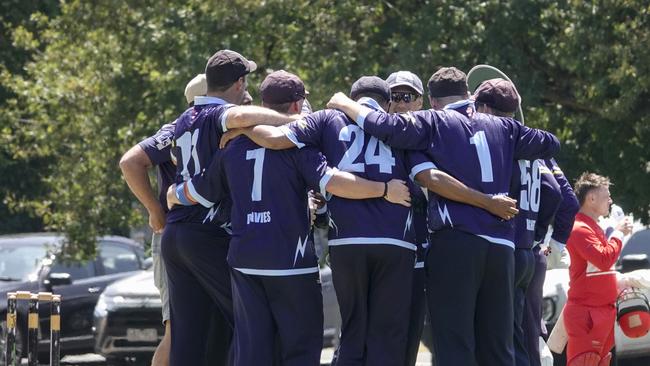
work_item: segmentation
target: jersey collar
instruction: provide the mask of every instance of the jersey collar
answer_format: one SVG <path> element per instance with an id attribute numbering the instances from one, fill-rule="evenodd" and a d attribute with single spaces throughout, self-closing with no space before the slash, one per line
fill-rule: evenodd
<path id="1" fill-rule="evenodd" d="M 374 110 L 374 111 L 385 112 L 381 107 L 374 99 L 367 97 L 363 97 L 358 100 L 358 104 L 359 103 Z"/>
<path id="2" fill-rule="evenodd" d="M 195 96 L 194 99 L 194 105 L 196 106 L 200 105 L 217 104 L 221 105 L 228 104 L 227 102 L 222 99 L 217 97 L 207 96 Z"/>

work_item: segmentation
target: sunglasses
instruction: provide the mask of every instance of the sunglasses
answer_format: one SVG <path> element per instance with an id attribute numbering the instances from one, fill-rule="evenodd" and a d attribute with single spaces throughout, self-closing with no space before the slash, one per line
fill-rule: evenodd
<path id="1" fill-rule="evenodd" d="M 391 101 L 396 102 L 404 101 L 404 103 L 409 103 L 415 101 L 419 96 L 418 94 L 406 92 L 392 92 L 391 95 Z"/>

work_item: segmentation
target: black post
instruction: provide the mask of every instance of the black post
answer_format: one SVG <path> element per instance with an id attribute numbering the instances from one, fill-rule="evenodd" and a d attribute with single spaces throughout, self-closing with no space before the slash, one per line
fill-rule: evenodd
<path id="1" fill-rule="evenodd" d="M 50 326 L 51 330 L 50 341 L 50 366 L 59 366 L 60 362 L 60 327 L 61 323 L 60 314 L 61 298 L 57 295 L 53 295 L 51 305 L 51 311 Z"/>
<path id="2" fill-rule="evenodd" d="M 38 294 L 31 294 L 29 301 L 28 324 L 28 366 L 38 366 L 38 340 L 39 318 L 38 307 L 39 309 L 39 299 Z"/>
<path id="3" fill-rule="evenodd" d="M 16 352 L 15 348 L 16 342 L 16 321 L 17 317 L 16 313 L 17 305 L 17 299 L 15 293 L 8 293 L 7 322 L 7 336 L 5 353 L 6 358 L 5 358 L 7 366 L 14 366 L 15 362 Z"/>

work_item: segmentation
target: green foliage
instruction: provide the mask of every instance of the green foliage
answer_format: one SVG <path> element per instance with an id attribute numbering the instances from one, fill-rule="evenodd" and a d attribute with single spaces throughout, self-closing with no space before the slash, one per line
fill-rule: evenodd
<path id="1" fill-rule="evenodd" d="M 7 114 L 2 113 L 0 117 L 0 175 L 3 183 L 0 187 L 0 233 L 24 231 L 41 231 L 43 226 L 40 211 L 41 204 L 40 197 L 44 197 L 45 185 L 40 182 L 49 174 L 45 158 L 25 156 L 18 147 L 23 139 L 13 134 L 8 119 L 15 118 L 13 113 Z M 18 75 L 24 74 L 23 66 L 31 57 L 34 51 L 39 49 L 38 38 L 45 22 L 46 15 L 55 15 L 58 11 L 57 1 L 30 1 L 8 0 L 0 3 L 0 69 Z M 8 104 L 8 98 L 15 96 L 3 81 L 0 85 L 0 111 L 4 108 L 12 109 L 16 104 Z M 27 120 L 20 120 L 16 126 L 31 123 Z M 21 46 L 14 45 L 13 38 L 20 40 Z"/>
<path id="2" fill-rule="evenodd" d="M 134 199 L 123 182 L 117 164 L 122 153 L 181 112 L 184 107 L 183 89 L 186 82 L 203 70 L 207 58 L 218 49 L 231 48 L 256 61 L 262 71 L 250 76 L 251 93 L 257 99 L 257 87 L 267 71 L 282 68 L 298 74 L 306 83 L 313 106 L 321 109 L 334 91 L 348 91 L 352 82 L 361 75 L 387 76 L 391 72 L 403 68 L 418 73 L 425 83 L 438 66 L 454 65 L 465 70 L 478 63 L 494 64 L 512 76 L 522 94 L 529 124 L 555 131 L 565 144 L 559 161 L 572 179 L 588 169 L 614 178 L 613 198 L 647 222 L 650 201 L 648 136 L 649 60 L 649 6 L 642 1 L 568 2 L 541 1 L 527 2 L 426 0 L 414 1 L 286 0 L 205 2 L 196 0 L 91 2 L 72 0 L 60 3 L 12 1 L 3 11 L 0 44 L 0 174 L 8 178 L 1 188 L 0 214 L 4 217 L 28 213 L 19 223 L 3 222 L 0 231 L 32 230 L 43 224 L 49 229 L 65 231 L 69 238 L 68 255 L 86 258 L 94 253 L 94 236 L 105 233 L 126 234 L 132 225 L 145 222 Z"/>

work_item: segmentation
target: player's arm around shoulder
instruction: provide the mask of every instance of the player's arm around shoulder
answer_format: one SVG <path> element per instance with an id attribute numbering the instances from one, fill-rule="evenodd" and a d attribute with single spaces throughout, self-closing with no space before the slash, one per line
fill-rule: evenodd
<path id="1" fill-rule="evenodd" d="M 407 207 L 411 207 L 411 201 L 410 192 L 405 181 L 393 179 L 388 182 L 380 182 L 368 180 L 347 172 L 340 171 L 336 169 L 331 169 L 331 177 L 324 187 L 327 192 L 340 197 L 351 199 L 360 199 L 383 198 L 392 203 L 399 204 Z"/>
<path id="2" fill-rule="evenodd" d="M 300 114 L 292 115 L 286 115 L 264 107 L 254 106 L 236 106 L 230 108 L 224 112 L 222 124 L 223 124 L 225 130 L 236 128 L 242 128 L 254 126 L 262 124 L 276 126 L 282 125 L 301 118 Z"/>
<path id="3" fill-rule="evenodd" d="M 276 126 L 260 125 L 252 127 L 241 128 L 230 130 L 223 134 L 220 141 L 220 148 L 225 148 L 228 142 L 237 137 L 242 135 L 246 136 L 258 145 L 265 148 L 275 150 L 281 150 L 295 147 L 294 143 Z"/>
<path id="4" fill-rule="evenodd" d="M 517 201 L 509 197 L 501 195 L 490 195 L 474 190 L 450 175 L 438 169 L 428 169 L 418 172 L 415 176 L 415 181 L 422 186 L 437 194 L 450 200 L 456 201 L 484 209 L 496 216 L 506 220 L 513 218 L 518 212 L 517 205 Z"/>

